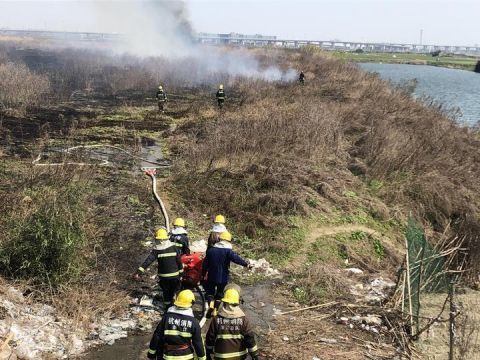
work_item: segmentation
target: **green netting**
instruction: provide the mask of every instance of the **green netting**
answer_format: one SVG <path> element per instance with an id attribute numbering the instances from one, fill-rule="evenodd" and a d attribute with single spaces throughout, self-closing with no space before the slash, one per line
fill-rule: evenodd
<path id="1" fill-rule="evenodd" d="M 423 228 L 410 217 L 405 235 L 408 243 L 408 255 L 410 274 L 410 290 L 409 292 L 407 280 L 404 284 L 406 297 L 410 294 L 412 305 L 412 310 L 416 320 L 420 314 L 420 296 L 422 292 L 434 292 L 443 291 L 448 288 L 448 279 L 444 274 L 445 259 L 439 256 L 433 247 L 426 239 Z M 405 301 L 404 310 L 408 312 L 409 306 L 408 301 Z"/>

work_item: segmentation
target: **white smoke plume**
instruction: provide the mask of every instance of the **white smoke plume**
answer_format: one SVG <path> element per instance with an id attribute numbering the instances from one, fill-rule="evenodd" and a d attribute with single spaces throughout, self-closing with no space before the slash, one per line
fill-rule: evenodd
<path id="1" fill-rule="evenodd" d="M 116 48 L 116 51 L 142 57 L 158 56 L 170 59 L 191 59 L 201 71 L 208 73 L 223 73 L 233 76 L 239 76 L 272 81 L 290 81 L 296 78 L 296 72 L 291 69 L 285 72 L 277 67 L 262 68 L 258 60 L 250 54 L 240 51 L 223 51 L 215 48 L 202 46 L 196 42 L 193 29 L 189 20 L 186 4 L 182 1 L 170 1 L 162 0 L 152 1 L 143 0 L 139 1 L 111 2 L 94 1 L 95 16 L 99 27 L 104 31 L 121 35 L 125 40 L 120 42 Z"/>

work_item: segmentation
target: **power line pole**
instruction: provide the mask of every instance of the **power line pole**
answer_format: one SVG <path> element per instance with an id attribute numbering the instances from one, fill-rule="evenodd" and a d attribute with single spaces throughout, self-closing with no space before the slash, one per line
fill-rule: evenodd
<path id="1" fill-rule="evenodd" d="M 423 45 L 423 29 L 420 29 L 420 40 L 419 44 L 422 45 Z"/>

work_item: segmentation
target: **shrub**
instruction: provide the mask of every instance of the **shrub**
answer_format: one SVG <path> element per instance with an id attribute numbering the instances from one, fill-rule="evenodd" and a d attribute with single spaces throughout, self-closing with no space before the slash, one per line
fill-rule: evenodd
<path id="1" fill-rule="evenodd" d="M 0 108 L 2 107 L 18 109 L 24 109 L 27 107 L 38 104 L 50 91 L 50 84 L 48 78 L 43 75 L 36 74 L 29 70 L 27 66 L 23 64 L 4 63 L 6 64 L 0 64 Z"/>
<path id="2" fill-rule="evenodd" d="M 5 275 L 16 278 L 22 278 L 32 280 L 36 283 L 43 283 L 55 286 L 73 279 L 79 274 L 81 266 L 81 257 L 79 253 L 85 238 L 82 224 L 84 211 L 82 203 L 83 196 L 81 188 L 77 186 L 69 186 L 58 192 L 49 187 L 42 187 L 30 193 L 28 198 L 31 208 L 23 219 L 16 219 L 8 241 L 0 243 L 0 267 Z"/>

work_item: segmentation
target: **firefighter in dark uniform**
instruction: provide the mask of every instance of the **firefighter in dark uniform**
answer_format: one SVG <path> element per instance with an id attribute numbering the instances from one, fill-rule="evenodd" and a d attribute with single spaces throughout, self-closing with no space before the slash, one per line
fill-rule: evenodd
<path id="1" fill-rule="evenodd" d="M 162 86 L 159 86 L 157 91 L 156 96 L 158 104 L 158 108 L 160 112 L 164 113 L 164 110 L 165 104 L 167 100 L 167 95 Z"/>
<path id="2" fill-rule="evenodd" d="M 304 85 L 305 83 L 305 75 L 303 71 L 301 71 L 299 76 L 299 80 L 300 84 Z"/>
<path id="3" fill-rule="evenodd" d="M 230 263 L 233 262 L 242 266 L 251 268 L 249 262 L 245 260 L 233 251 L 231 242 L 232 238 L 231 234 L 227 231 L 221 233 L 219 237 L 220 241 L 207 250 L 203 263 L 203 275 L 208 274 L 207 279 L 204 285 L 206 296 L 210 309 L 206 316 L 209 317 L 214 314 L 223 296 L 224 290 L 229 281 L 229 271 Z"/>
<path id="4" fill-rule="evenodd" d="M 170 241 L 166 229 L 160 228 L 156 233 L 156 243 L 154 248 L 144 262 L 138 269 L 138 273 L 136 274 L 136 278 L 139 279 L 141 274 L 156 260 L 158 261 L 158 271 L 159 285 L 163 292 L 164 308 L 166 311 L 170 305 L 171 306 L 175 294 L 180 288 L 180 280 L 183 270 L 183 265 L 181 261 L 181 252 L 180 248 Z"/>
<path id="5" fill-rule="evenodd" d="M 216 94 L 216 98 L 218 103 L 218 107 L 221 109 L 222 109 L 225 101 L 225 96 L 224 87 L 222 83 L 221 85 L 220 83 L 219 88 Z"/>
<path id="6" fill-rule="evenodd" d="M 189 242 L 188 234 L 185 228 L 185 220 L 182 218 L 176 218 L 174 221 L 174 227 L 171 232 L 170 241 L 174 243 L 178 247 L 180 248 L 182 255 L 190 255 Z"/>
<path id="7" fill-rule="evenodd" d="M 195 296 L 191 290 L 184 290 L 179 293 L 174 305 L 165 314 L 156 329 L 152 337 L 147 355 L 148 359 L 185 360 L 194 359 L 194 352 L 197 360 L 206 360 L 206 355 L 201 333 L 201 328 L 197 319 L 195 319 L 191 308 L 195 301 Z"/>
<path id="8" fill-rule="evenodd" d="M 240 300 L 239 292 L 235 288 L 231 288 L 226 291 L 217 315 L 210 324 L 206 337 L 207 360 L 217 360 L 221 359 L 238 360 L 245 360 L 249 353 L 253 360 L 258 360 L 258 350 L 255 338 L 254 328 L 249 320 L 239 306 Z"/>

